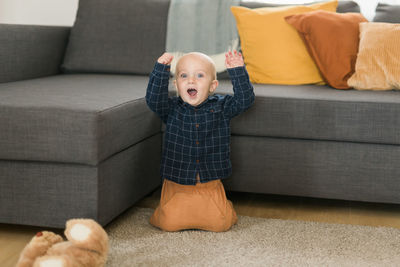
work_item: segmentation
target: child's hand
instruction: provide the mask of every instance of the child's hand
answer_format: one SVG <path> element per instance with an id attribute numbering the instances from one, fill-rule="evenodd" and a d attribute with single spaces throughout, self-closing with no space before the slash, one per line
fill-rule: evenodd
<path id="1" fill-rule="evenodd" d="M 233 68 L 237 67 L 244 66 L 244 61 L 241 53 L 234 50 L 234 52 L 231 51 L 225 54 L 226 60 L 225 59 L 225 64 L 227 68 Z"/>
<path id="2" fill-rule="evenodd" d="M 161 64 L 170 65 L 173 59 L 173 55 L 169 53 L 165 52 L 162 56 L 158 58 L 157 62 Z"/>

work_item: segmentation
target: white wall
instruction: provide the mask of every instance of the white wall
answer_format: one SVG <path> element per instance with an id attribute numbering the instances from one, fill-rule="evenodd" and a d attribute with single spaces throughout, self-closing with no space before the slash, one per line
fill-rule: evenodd
<path id="1" fill-rule="evenodd" d="M 73 25 L 75 19 L 78 2 L 78 0 L 0 0 L 0 23 L 23 24 L 52 25 L 58 25 L 69 26 Z"/>
<path id="2" fill-rule="evenodd" d="M 73 25 L 77 10 L 78 0 L 0 0 L 0 23 L 30 24 L 47 25 L 64 25 L 69 26 Z M 372 20 L 374 15 L 375 8 L 377 4 L 378 0 L 354 0 L 360 5 L 361 11 L 367 19 Z M 257 0 L 262 1 L 280 3 L 291 3 L 314 2 L 316 0 Z M 400 0 L 379 0 L 382 2 L 391 4 L 400 5 Z"/>

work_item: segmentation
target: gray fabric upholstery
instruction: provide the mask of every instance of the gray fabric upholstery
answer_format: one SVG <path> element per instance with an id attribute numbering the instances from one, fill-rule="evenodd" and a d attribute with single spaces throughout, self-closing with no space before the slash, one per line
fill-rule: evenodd
<path id="1" fill-rule="evenodd" d="M 70 29 L 69 27 L 45 26 L 24 25 L 0 24 L 0 83 L 15 81 L 53 75 L 60 72 L 60 65 L 64 55 L 66 44 Z"/>
<path id="2" fill-rule="evenodd" d="M 169 4 L 169 0 L 138 0 L 134 1 L 128 0 L 81 0 L 79 4 L 76 20 L 72 29 L 65 58 L 62 67 L 63 71 L 69 73 L 81 73 L 85 72 L 98 73 L 116 73 L 147 74 L 151 72 L 155 61 L 165 50 L 166 27 Z"/>
<path id="3" fill-rule="evenodd" d="M 356 2 L 352 1 L 339 1 L 338 3 L 337 12 L 340 13 L 347 13 L 349 12 L 360 13 L 360 8 L 358 4 Z"/>
<path id="4" fill-rule="evenodd" d="M 62 75 L 17 82 L 0 84 L 0 124 L 2 129 L 0 133 L 0 159 L 62 162 L 67 163 L 78 163 L 94 165 L 112 155 L 160 131 L 161 123 L 157 116 L 147 107 L 144 99 L 148 78 L 145 76 L 72 74 Z"/>
<path id="5" fill-rule="evenodd" d="M 92 218 L 104 225 L 128 208 L 155 188 L 160 185 L 159 169 L 161 150 L 161 135 L 157 134 L 113 156 L 96 166 L 90 166 L 78 164 L 60 164 L 51 162 L 15 161 L 6 161 L 0 160 L 0 223 L 9 223 L 64 228 L 66 220 L 73 218 Z"/>
<path id="6" fill-rule="evenodd" d="M 268 85 L 254 84 L 256 98 L 255 103 L 248 111 L 232 120 L 232 133 L 240 135 L 277 137 L 358 142 L 390 144 L 400 144 L 400 136 L 398 130 L 400 126 L 400 91 L 373 91 L 339 90 L 326 86 L 305 85 L 301 86 Z M 228 82 L 222 81 L 216 92 L 227 93 L 232 91 L 232 85 Z"/>
<path id="7" fill-rule="evenodd" d="M 98 201 L 99 213 L 99 220 L 104 224 L 110 222 L 112 218 L 121 213 L 156 188 L 161 185 L 161 180 L 159 172 L 160 168 L 162 141 L 162 134 L 158 133 L 131 147 L 125 151 L 125 150 L 109 159 L 99 165 L 99 197 Z"/>
<path id="8" fill-rule="evenodd" d="M 355 12 L 360 12 L 360 9 L 357 3 L 352 1 L 339 1 L 338 4 L 337 11 L 338 13 Z M 246 7 L 251 8 L 272 7 L 286 6 L 289 4 L 282 4 L 268 3 L 267 1 L 263 2 L 258 1 L 260 2 L 254 1 L 255 2 L 249 1 L 242 1 L 240 5 Z M 307 3 L 307 5 L 311 4 L 315 3 L 314 2 L 312 3 Z"/>
<path id="9" fill-rule="evenodd" d="M 379 2 L 376 8 L 376 12 L 375 16 L 373 20 L 375 22 L 381 22 L 396 23 L 400 23 L 400 5 L 391 5 L 380 3 Z"/>
<path id="10" fill-rule="evenodd" d="M 227 190 L 258 193 L 263 193 L 304 196 L 349 200 L 394 203 L 400 203 L 399 185 L 400 169 L 398 165 L 400 158 L 400 151 L 398 146 L 328 141 L 242 136 L 232 136 L 231 153 L 233 173 L 231 178 L 223 180 Z"/>

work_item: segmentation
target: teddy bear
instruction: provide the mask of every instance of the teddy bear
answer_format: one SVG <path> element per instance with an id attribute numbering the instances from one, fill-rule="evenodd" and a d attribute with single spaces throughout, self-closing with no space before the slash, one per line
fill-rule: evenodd
<path id="1" fill-rule="evenodd" d="M 67 238 L 65 242 L 60 235 L 47 231 L 38 232 L 26 246 L 21 253 L 20 257 L 16 266 L 19 267 L 64 267 L 87 266 L 93 267 L 104 266 L 107 259 L 108 249 L 108 236 L 104 229 L 95 221 L 91 219 L 71 219 L 66 222 L 66 228 L 64 233 Z"/>

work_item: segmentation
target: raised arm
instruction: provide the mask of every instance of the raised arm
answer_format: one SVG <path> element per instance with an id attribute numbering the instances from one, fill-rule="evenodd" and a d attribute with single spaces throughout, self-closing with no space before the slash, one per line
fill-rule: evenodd
<path id="1" fill-rule="evenodd" d="M 164 123 L 166 123 L 171 105 L 172 101 L 168 96 L 168 90 L 170 69 L 170 65 L 173 58 L 172 54 L 164 53 L 157 61 L 153 70 L 149 77 L 149 81 L 146 93 L 146 102 L 150 109 L 158 115 Z"/>
<path id="2" fill-rule="evenodd" d="M 226 96 L 224 106 L 224 111 L 225 115 L 229 117 L 233 117 L 238 115 L 248 109 L 254 102 L 255 96 L 254 97 L 253 87 L 250 82 L 248 74 L 245 67 L 243 58 L 240 52 L 235 51 L 233 52 L 226 53 L 226 58 L 225 63 L 232 82 L 234 94 L 233 96 L 229 95 Z"/>

